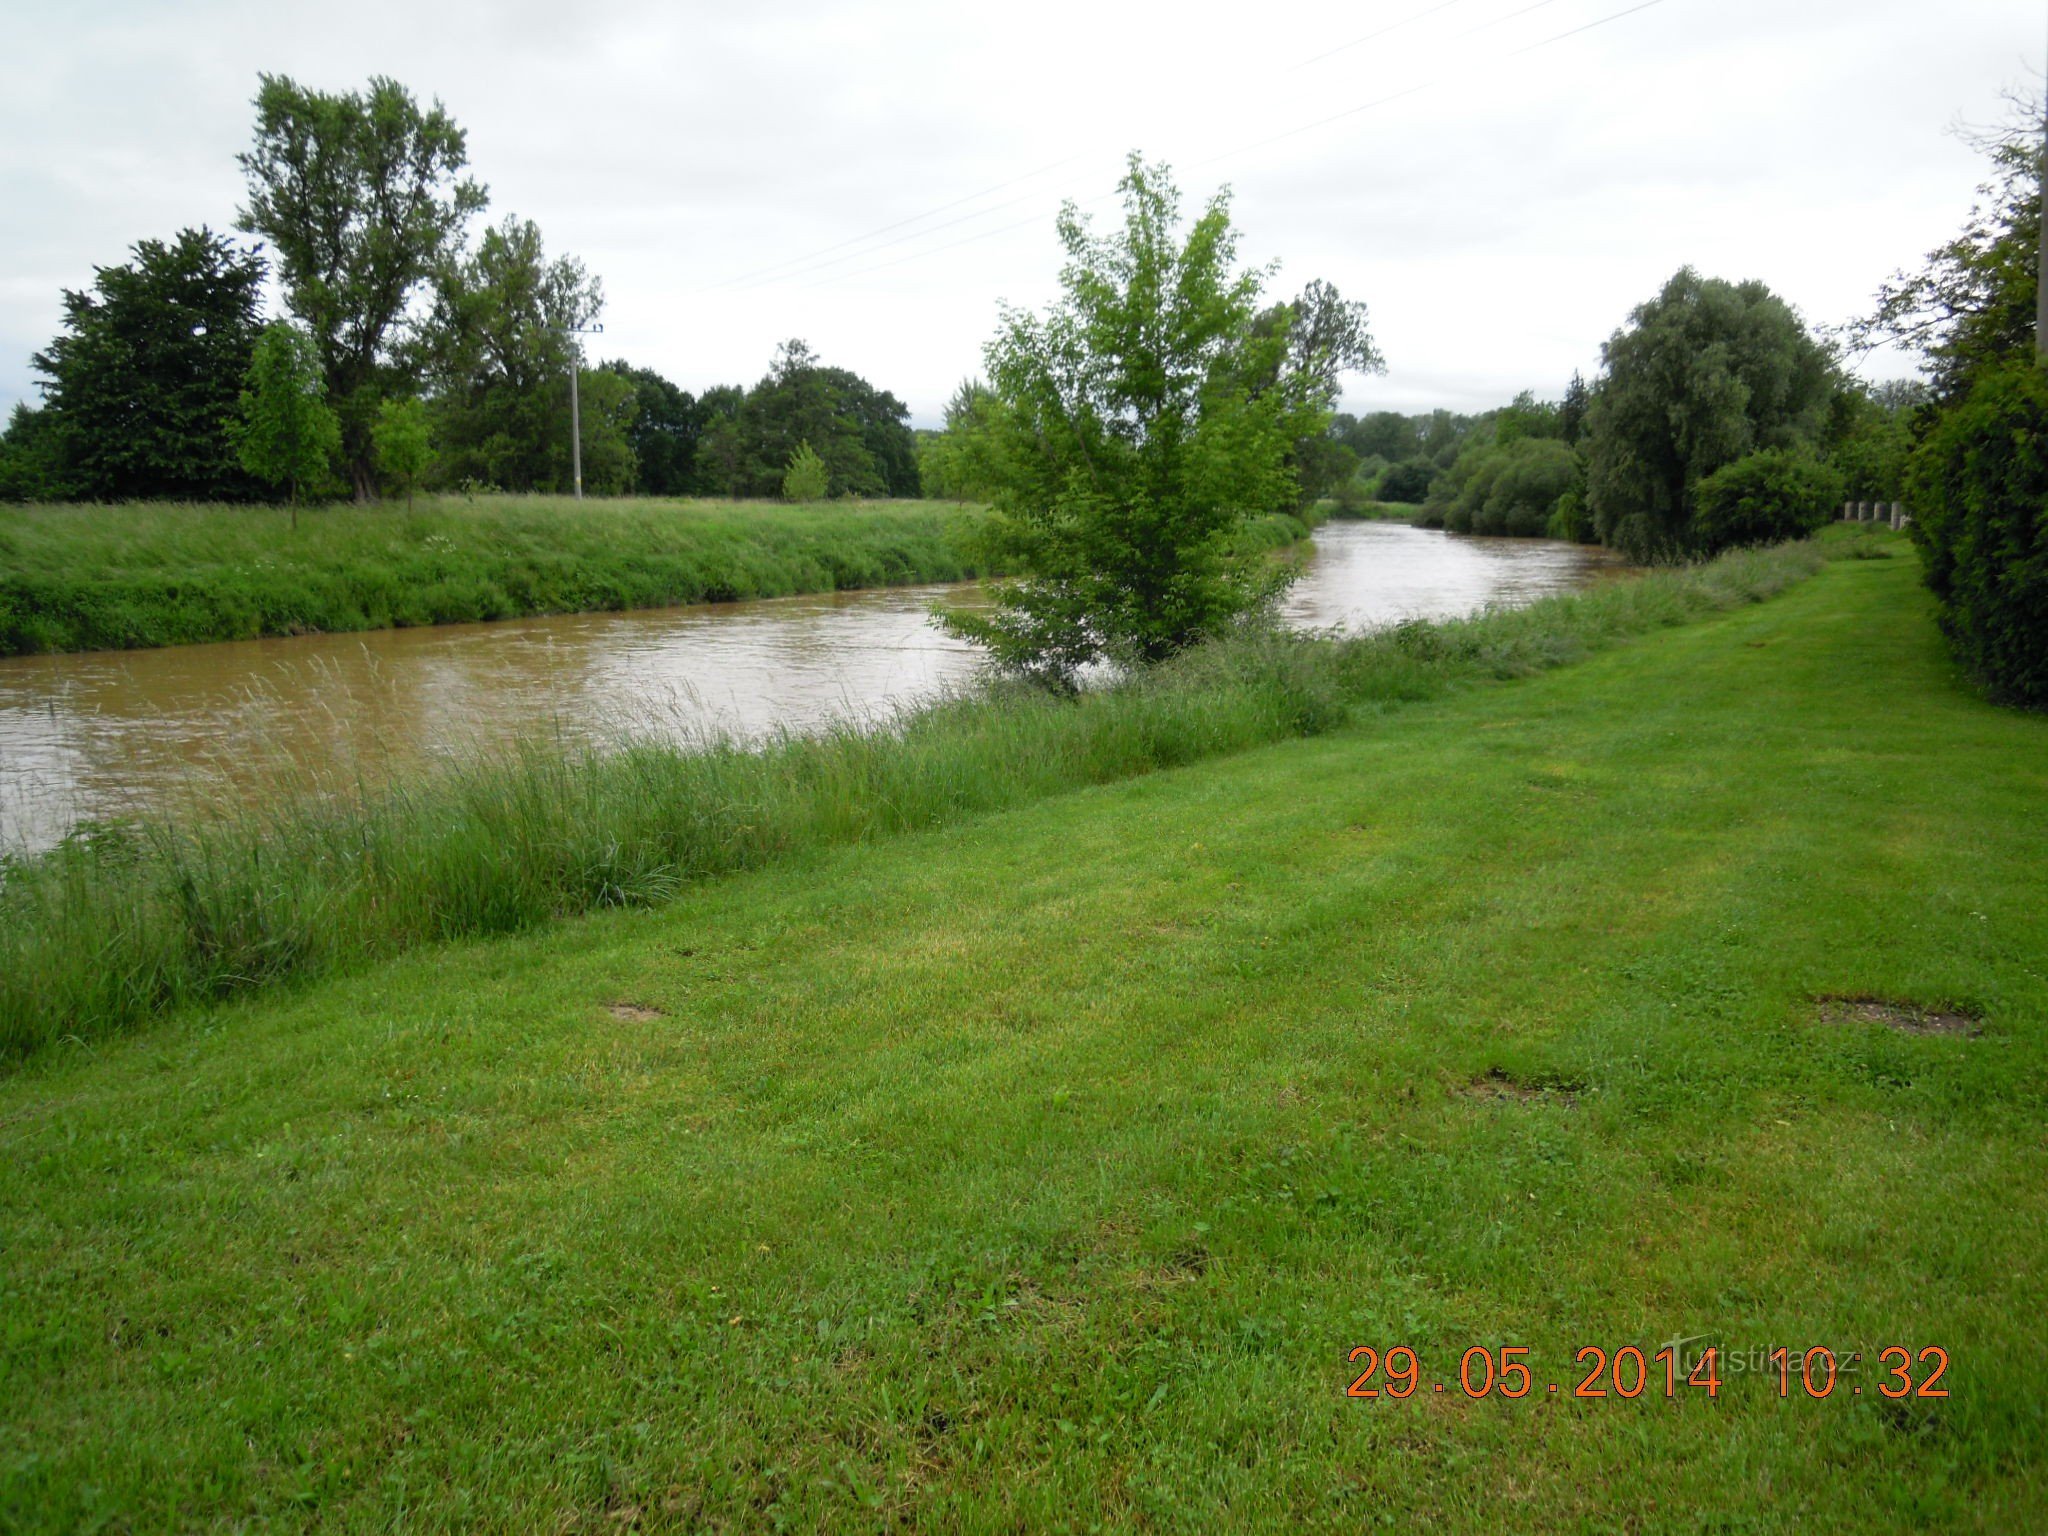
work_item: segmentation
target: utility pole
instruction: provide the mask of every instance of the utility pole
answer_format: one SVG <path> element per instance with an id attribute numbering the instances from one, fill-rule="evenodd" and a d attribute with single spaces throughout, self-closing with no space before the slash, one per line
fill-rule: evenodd
<path id="1" fill-rule="evenodd" d="M 572 429 L 572 477 L 575 500 L 583 499 L 581 459 L 580 406 L 578 381 L 580 374 L 580 345 L 572 339 L 569 343 L 570 357 L 570 382 Z M 601 334 L 605 331 L 602 323 L 594 323 L 587 327 L 565 326 L 550 326 L 551 330 L 566 337 Z"/>

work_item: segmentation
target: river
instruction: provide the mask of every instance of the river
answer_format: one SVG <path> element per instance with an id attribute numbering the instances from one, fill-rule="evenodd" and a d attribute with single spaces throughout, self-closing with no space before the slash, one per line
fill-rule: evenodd
<path id="1" fill-rule="evenodd" d="M 175 808 L 186 795 L 269 795 L 283 783 L 378 782 L 450 753 L 488 751 L 537 732 L 590 741 L 625 732 L 747 736 L 885 714 L 968 682 L 977 657 L 928 623 L 934 602 L 973 600 L 975 588 L 916 587 L 727 604 L 168 648 L 0 659 L 0 847 L 47 848 L 80 822 Z M 1607 552 L 1545 541 L 1458 538 L 1392 523 L 1327 524 L 1283 612 L 1296 628 L 1353 630 L 1411 617 L 1440 618 L 1580 588 L 1619 568 Z"/>

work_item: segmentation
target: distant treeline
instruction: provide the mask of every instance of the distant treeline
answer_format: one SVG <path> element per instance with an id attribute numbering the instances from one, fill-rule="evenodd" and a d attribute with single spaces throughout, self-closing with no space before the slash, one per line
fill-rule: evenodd
<path id="1" fill-rule="evenodd" d="M 426 110 L 396 81 L 375 79 L 366 93 L 324 94 L 266 75 L 257 96 L 254 146 L 239 158 L 249 189 L 238 225 L 249 243 L 200 228 L 134 244 L 128 262 L 98 269 L 90 287 L 64 292 L 61 334 L 33 358 L 43 396 L 40 408 L 18 403 L 0 441 L 0 501 L 231 501 L 389 495 L 428 488 L 553 492 L 571 486 L 570 377 L 579 371 L 583 483 L 598 494 L 779 496 L 794 461 L 807 463 L 806 500 L 822 471 L 824 495 L 916 496 L 915 445 L 902 401 L 789 341 L 754 387 L 718 386 L 696 399 L 652 370 L 621 362 L 585 367 L 581 348 L 603 310 L 602 284 L 574 257 L 550 257 L 533 222 L 509 215 L 470 241 L 467 226 L 488 202 L 483 186 L 466 177 L 466 137 L 437 104 Z M 291 319 L 265 326 L 262 291 L 274 278 Z M 288 330 L 266 371 L 257 361 L 267 331 Z M 294 440 L 302 422 L 333 449 Z"/>

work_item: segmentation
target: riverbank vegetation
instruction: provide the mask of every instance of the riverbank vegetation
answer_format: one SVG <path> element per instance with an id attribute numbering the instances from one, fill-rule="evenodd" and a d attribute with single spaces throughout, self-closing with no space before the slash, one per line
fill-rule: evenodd
<path id="1" fill-rule="evenodd" d="M 0 1265 L 11 1410 L 0 1422 L 0 1527 L 34 1533 L 130 1526 L 460 1530 L 1122 1530 L 2027 1529 L 2042 1506 L 2044 1155 L 2047 722 L 1994 709 L 1955 683 L 1902 540 L 1891 559 L 1841 562 L 1763 606 L 1735 589 L 1807 557 L 1769 555 L 1351 649 L 1260 653 L 1271 688 L 1308 658 L 1381 679 L 1322 733 L 879 844 L 834 850 L 806 840 L 955 815 L 946 760 L 910 744 L 820 748 L 864 826 L 779 796 L 768 801 L 789 852 L 751 873 L 679 888 L 664 910 L 611 914 L 505 943 L 448 944 L 352 978 L 185 1013 L 131 1039 L 56 1046 L 0 1083 Z M 1163 686 L 1098 708 L 979 716 L 984 732 L 1099 731 L 1101 778 L 1206 749 L 1203 697 Z M 1660 624 L 1721 583 L 1738 610 L 1548 674 L 1388 713 L 1384 701 L 1555 659 L 1605 625 Z M 1718 1387 L 1618 1396 L 1610 1362 L 1676 1340 L 1717 1350 Z M 1467 1400 L 1458 1373 L 1469 1348 L 1527 1348 L 1533 1395 Z M 1417 1352 L 1420 1394 L 1347 1400 L 1353 1347 Z M 716 811 L 728 864 L 776 839 L 736 803 Z M 1837 1384 L 1809 1397 L 1801 1354 L 1832 1349 Z M 1912 1393 L 1885 1397 L 1891 1346 L 1909 1351 Z M 594 872 L 608 867 L 599 829 L 567 829 Z M 451 889 L 490 821 L 439 866 Z M 1767 1354 L 1790 1351 L 1789 1396 Z"/>
<path id="2" fill-rule="evenodd" d="M 145 646 L 648 607 L 971 579 L 990 570 L 972 548 L 981 510 L 918 502 L 808 505 L 448 496 L 363 508 L 333 505 L 300 511 L 296 529 L 282 511 L 249 506 L 150 505 L 21 507 L 0 520 L 0 654 Z"/>
<path id="3" fill-rule="evenodd" d="M 570 912 L 664 901 L 704 877 L 902 832 L 1295 735 L 1319 734 L 1350 720 L 1484 681 L 1547 669 L 1645 632 L 1766 597 L 1813 571 L 1819 555 L 1794 546 L 1653 575 L 1514 611 L 1342 640 L 1256 635 L 1195 650 L 1180 661 L 1068 699 L 1029 688 L 1000 688 L 886 725 L 841 728 L 756 749 L 653 744 L 593 753 L 536 741 L 524 754 L 364 798 L 345 787 L 198 822 L 85 829 L 52 853 L 14 863 L 0 884 L 0 1052 L 15 1055 L 63 1038 L 94 1040 L 172 1009 L 359 965 L 437 940 L 527 929 Z"/>

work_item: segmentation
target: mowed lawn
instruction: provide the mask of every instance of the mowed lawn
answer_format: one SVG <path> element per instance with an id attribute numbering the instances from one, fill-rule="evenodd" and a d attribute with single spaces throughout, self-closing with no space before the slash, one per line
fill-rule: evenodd
<path id="1" fill-rule="evenodd" d="M 1905 547 L 1897 559 L 1841 561 L 1774 601 L 1625 646 L 1583 664 L 1279 746 L 695 888 L 667 909 L 576 921 L 539 936 L 427 952 L 366 974 L 43 1054 L 0 1083 L 0 1526 L 10 1529 L 659 1530 L 2022 1530 L 2048 1526 L 2048 721 L 1992 709 L 1953 678 Z M 1719 1346 L 1721 1391 L 1576 1399 L 1578 1349 Z M 1353 1346 L 1414 1348 L 1424 1384 L 1412 1399 L 1346 1399 Z M 1527 1347 L 1532 1394 L 1469 1400 L 1457 1372 L 1468 1346 Z M 1824 1401 L 1755 1368 L 1778 1345 L 1864 1355 Z M 1834 994 L 1975 1017 L 1977 1034 L 1908 1032 L 1816 1000 Z M 1888 1346 L 1947 1352 L 1944 1397 L 1882 1397 Z"/>

